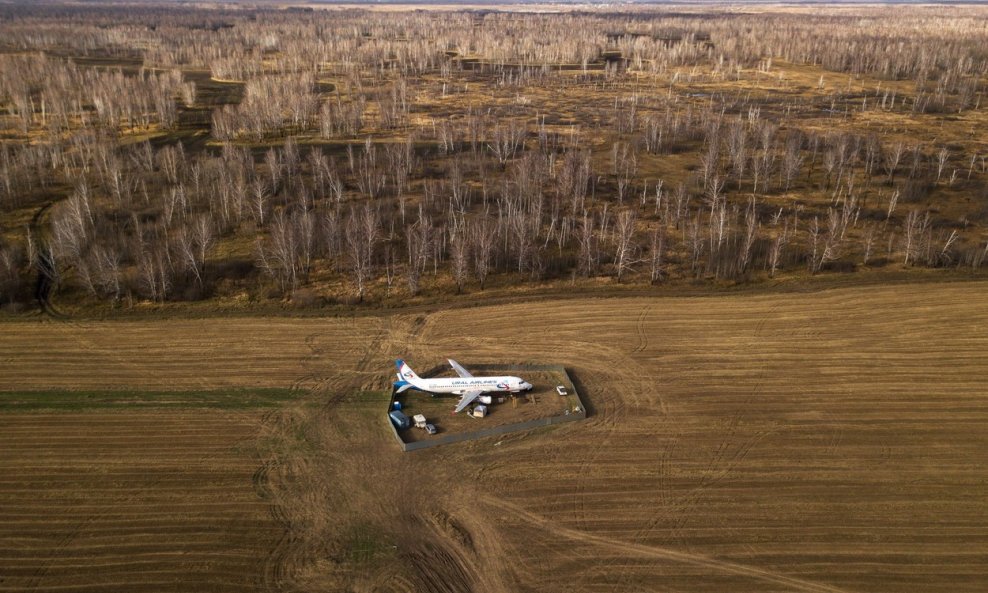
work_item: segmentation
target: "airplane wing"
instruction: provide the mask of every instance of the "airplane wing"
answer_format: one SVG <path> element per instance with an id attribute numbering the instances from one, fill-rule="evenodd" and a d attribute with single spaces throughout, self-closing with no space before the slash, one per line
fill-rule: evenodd
<path id="1" fill-rule="evenodd" d="M 448 361 L 455 372 L 462 378 L 471 378 L 474 376 L 467 371 L 467 370 L 454 360 L 448 358 Z"/>
<path id="2" fill-rule="evenodd" d="M 464 409 L 482 393 L 481 391 L 471 391 L 463 393 L 453 413 L 458 413 Z"/>

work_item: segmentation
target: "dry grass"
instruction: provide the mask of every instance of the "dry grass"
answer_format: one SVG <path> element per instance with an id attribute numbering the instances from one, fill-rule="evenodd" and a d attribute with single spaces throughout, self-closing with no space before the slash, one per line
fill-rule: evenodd
<path id="1" fill-rule="evenodd" d="M 374 321 L 360 319 L 338 322 L 280 319 L 203 319 L 199 320 L 175 320 L 160 324 L 140 322 L 37 322 L 4 324 L 0 344 L 0 362 L 4 367 L 4 390 L 132 388 L 149 389 L 188 389 L 197 390 L 231 386 L 288 387 L 312 380 L 308 360 L 330 344 L 338 364 L 348 367 L 361 354 L 361 346 L 354 336 L 368 333 Z"/>
<path id="2" fill-rule="evenodd" d="M 0 413 L 0 591 L 186 591 L 239 592 L 265 588 L 265 560 L 283 532 L 251 484 L 258 465 L 256 457 L 240 447 L 256 438 L 261 414 L 191 411 L 96 411 L 65 413 Z"/>
<path id="3" fill-rule="evenodd" d="M 982 388 L 988 375 L 981 353 L 988 317 L 978 304 L 974 286 L 836 291 L 794 299 L 777 297 L 602 301 L 581 306 L 479 311 L 443 323 L 483 328 L 491 344 L 524 355 L 572 361 L 598 411 L 588 427 L 565 427 L 552 442 L 526 438 L 498 452 L 498 460 L 483 480 L 521 564 L 511 567 L 515 575 L 532 575 L 539 590 L 565 590 L 576 580 L 588 590 L 649 590 L 658 584 L 687 591 L 844 590 L 851 591 L 978 590 L 986 576 L 977 566 L 988 551 L 975 535 L 984 532 L 984 497 L 971 488 L 986 477 L 983 430 L 988 411 Z M 551 353 L 498 330 L 505 318 L 517 326 L 539 323 L 551 326 L 558 345 Z M 737 572 L 736 565 L 763 570 L 763 574 Z M 487 451 L 474 455 L 478 464 L 490 459 Z M 796 578 L 804 584 L 779 582 L 776 577 Z"/>
<path id="4" fill-rule="evenodd" d="M 261 488 L 292 535 L 252 569 L 299 590 L 498 591 L 827 591 L 832 592 L 981 591 L 987 578 L 986 457 L 988 312 L 983 305 L 984 283 L 843 289 L 803 294 L 549 301 L 357 319 L 273 319 L 90 323 L 4 323 L 0 348 L 6 378 L 23 387 L 40 377 L 57 385 L 127 385 L 171 381 L 173 385 L 305 385 L 314 389 L 310 405 L 293 404 L 266 418 L 260 433 L 281 444 L 267 451 Z M 558 363 L 572 369 L 595 414 L 586 422 L 402 455 L 390 439 L 381 410 L 394 356 L 437 361 L 453 353 L 467 360 Z M 112 457 L 70 456 L 71 447 L 95 446 L 42 436 L 69 416 L 34 416 L 31 438 L 45 448 L 41 468 L 62 459 L 67 474 L 117 470 Z M 95 527 L 131 489 L 125 482 L 73 511 L 75 520 Z M 96 552 L 80 548 L 63 558 L 34 543 L 17 556 L 19 564 L 88 562 Z M 4 502 L 56 488 L 48 478 L 24 484 L 11 477 L 0 492 Z M 17 447 L 2 463 L 16 469 L 38 464 L 31 447 Z M 34 581 L 41 588 L 74 583 L 69 572 L 48 571 Z M 51 500 L 90 496 L 83 480 L 77 491 L 60 482 Z M 14 515 L 39 529 L 46 510 L 32 506 Z M 113 591 L 115 580 L 94 575 L 85 587 Z M 222 488 L 189 499 L 225 501 Z M 181 467 L 194 468 L 203 454 L 189 450 Z M 166 555 L 161 571 L 179 570 L 182 560 Z M 29 416 L 0 415 L 5 428 Z M 1 572 L 8 574 L 13 555 L 5 553 Z M 137 560 L 121 560 L 120 570 L 134 570 Z"/>

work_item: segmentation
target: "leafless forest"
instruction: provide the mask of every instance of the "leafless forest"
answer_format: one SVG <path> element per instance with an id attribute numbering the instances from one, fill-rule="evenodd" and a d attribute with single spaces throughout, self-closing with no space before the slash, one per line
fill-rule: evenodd
<path id="1" fill-rule="evenodd" d="M 0 303 L 15 309 L 48 299 L 99 306 L 189 300 L 381 303 L 427 295 L 565 285 L 728 284 L 823 274 L 915 273 L 941 268 L 978 274 L 988 253 L 988 124 L 984 102 L 988 64 L 988 8 L 966 6 L 912 7 L 645 7 L 550 14 L 509 10 L 383 11 L 227 7 L 66 5 L 0 6 Z"/>

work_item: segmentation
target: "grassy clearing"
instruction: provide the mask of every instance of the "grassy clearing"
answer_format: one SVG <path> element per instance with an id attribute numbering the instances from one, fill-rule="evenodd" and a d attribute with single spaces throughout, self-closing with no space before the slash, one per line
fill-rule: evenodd
<path id="1" fill-rule="evenodd" d="M 378 527 L 370 524 L 359 523 L 352 526 L 343 537 L 344 547 L 349 562 L 361 567 L 385 562 L 394 557 L 396 547 L 392 539 Z"/>
<path id="2" fill-rule="evenodd" d="M 13 411 L 44 410 L 73 411 L 96 409 L 184 408 L 247 409 L 279 406 L 300 396 L 297 390 L 273 388 L 258 388 L 254 389 L 226 389 L 202 391 L 156 391 L 114 390 L 94 391 L 52 390 L 0 392 L 0 413 Z"/>

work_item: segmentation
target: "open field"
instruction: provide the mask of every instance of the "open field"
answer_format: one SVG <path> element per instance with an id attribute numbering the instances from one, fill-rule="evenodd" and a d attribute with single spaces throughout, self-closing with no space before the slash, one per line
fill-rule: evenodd
<path id="1" fill-rule="evenodd" d="M 4 365 L 3 389 L 9 390 L 130 388 L 143 389 L 180 389 L 203 390 L 235 386 L 248 387 L 279 387 L 304 386 L 319 379 L 319 374 L 330 370 L 310 366 L 310 361 L 319 355 L 324 344 L 334 344 L 333 355 L 338 364 L 350 369 L 362 354 L 362 344 L 352 340 L 353 334 L 364 335 L 373 331 L 372 320 L 350 319 L 332 324 L 320 323 L 311 325 L 285 319 L 262 319 L 198 320 L 172 320 L 161 324 L 72 321 L 49 321 L 5 324 L 0 344 L 0 364 Z"/>
<path id="2" fill-rule="evenodd" d="M 195 409 L 177 410 L 94 410 L 66 412 L 17 412 L 0 405 L 0 591 L 176 591 L 238 592 L 264 589 L 272 575 L 267 563 L 283 532 L 251 480 L 260 466 L 252 447 L 262 420 L 260 412 L 237 412 Z"/>
<path id="3" fill-rule="evenodd" d="M 306 385 L 313 393 L 259 419 L 253 413 L 0 413 L 3 437 L 0 542 L 0 590 L 110 590 L 151 588 L 180 574 L 197 575 L 214 590 L 395 591 L 798 591 L 819 592 L 982 591 L 988 579 L 988 432 L 986 283 L 839 289 L 807 294 L 538 302 L 349 319 L 221 319 L 190 322 L 123 321 L 83 324 L 10 322 L 2 325 L 0 356 L 6 389 L 30 389 L 39 376 L 54 384 L 144 386 Z M 566 364 L 594 413 L 588 421 L 403 455 L 394 446 L 381 414 L 394 357 L 437 362 L 454 353 L 468 360 Z M 268 518 L 274 516 L 289 534 L 280 544 Z M 250 476 L 260 467 L 264 501 L 255 493 Z M 157 541 L 153 570 L 135 552 L 149 553 Z M 126 445 L 137 433 L 147 442 L 139 448 Z M 139 506 L 145 528 L 130 523 Z"/>

